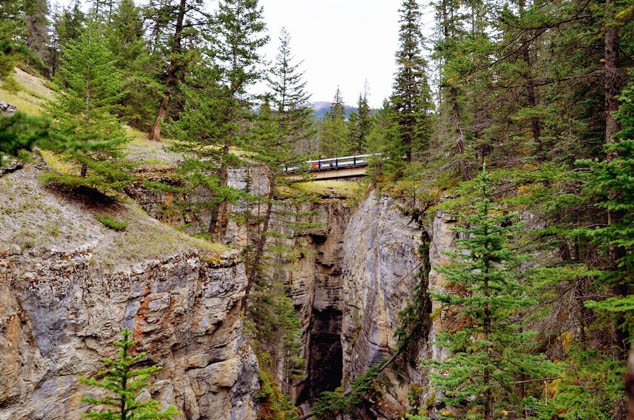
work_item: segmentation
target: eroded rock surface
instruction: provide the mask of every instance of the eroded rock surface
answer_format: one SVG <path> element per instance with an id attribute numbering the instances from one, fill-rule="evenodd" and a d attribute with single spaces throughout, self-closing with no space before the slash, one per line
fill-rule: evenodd
<path id="1" fill-rule="evenodd" d="M 157 237 L 154 230 L 165 229 L 137 211 L 123 209 L 118 213 L 129 216 L 130 226 L 127 233 L 109 231 L 79 204 L 59 201 L 61 197 L 32 183 L 33 174 L 17 173 L 5 176 L 0 186 L 3 198 L 12 197 L 11 202 L 1 201 L 0 206 L 6 217 L 0 218 L 0 420 L 77 420 L 88 407 L 79 400 L 95 390 L 80 383 L 79 376 L 90 377 L 103 368 L 102 358 L 115 356 L 113 343 L 125 326 L 131 329 L 139 351 L 148 352 L 149 362 L 163 366 L 150 390 L 151 396 L 163 402 L 176 405 L 184 414 L 180 419 L 255 419 L 255 399 L 259 388 L 257 361 L 244 335 L 239 306 L 246 284 L 245 269 L 235 253 L 214 254 L 203 248 L 197 250 L 194 242 L 173 247 L 171 254 L 150 242 L 134 244 L 130 249 L 125 241 L 169 240 L 166 235 L 172 235 L 182 242 L 176 231 L 165 230 Z M 39 226 L 33 217 L 66 223 L 48 233 L 47 240 L 33 235 L 29 241 L 20 242 L 21 222 Z M 110 252 L 117 259 L 107 266 L 97 262 Z M 29 200 L 20 202 L 22 196 L 37 197 L 37 207 Z M 120 249 L 135 253 L 123 260 Z"/>
<path id="2" fill-rule="evenodd" d="M 343 258 L 344 273 L 343 282 L 344 313 L 342 339 L 344 354 L 344 377 L 347 383 L 364 373 L 368 368 L 390 357 L 396 346 L 395 332 L 399 325 L 399 312 L 407 306 L 418 280 L 416 275 L 421 261 L 417 254 L 420 243 L 421 233 L 416 225 L 398 209 L 396 202 L 388 195 L 379 196 L 373 192 L 360 206 L 349 222 L 344 237 L 345 244 Z M 367 418 L 399 418 L 408 406 L 408 392 L 411 385 L 421 381 L 413 368 L 398 372 L 389 368 L 386 373 L 394 386 L 383 396 L 380 403 L 368 409 Z"/>

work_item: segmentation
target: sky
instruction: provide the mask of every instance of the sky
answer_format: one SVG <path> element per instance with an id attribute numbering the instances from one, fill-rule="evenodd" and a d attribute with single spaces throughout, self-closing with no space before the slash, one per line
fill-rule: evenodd
<path id="1" fill-rule="evenodd" d="M 364 90 L 366 79 L 369 86 L 369 100 L 372 107 L 379 107 L 385 97 L 390 96 L 395 64 L 394 54 L 398 45 L 398 11 L 401 0 L 261 0 L 272 41 L 266 48 L 267 57 L 271 60 L 275 57 L 280 29 L 285 26 L 292 37 L 291 46 L 297 60 L 304 60 L 303 66 L 308 90 L 312 95 L 312 101 L 331 101 L 339 85 L 346 104 L 356 105 L 360 93 Z"/>
<path id="2" fill-rule="evenodd" d="M 312 101 L 331 101 L 338 86 L 347 104 L 355 105 L 367 82 L 369 89 L 369 102 L 372 107 L 378 108 L 391 93 L 393 76 L 395 71 L 395 52 L 398 46 L 399 10 L 401 0 L 261 0 L 271 41 L 264 49 L 267 60 L 272 61 L 275 57 L 281 28 L 286 27 L 292 37 L 291 46 L 297 61 L 303 60 L 303 67 L 308 92 L 312 94 Z M 428 7 L 423 18 L 425 33 L 430 33 L 434 15 Z M 57 0 L 57 3 L 68 4 L 71 0 Z M 208 0 L 212 9 L 216 2 Z"/>

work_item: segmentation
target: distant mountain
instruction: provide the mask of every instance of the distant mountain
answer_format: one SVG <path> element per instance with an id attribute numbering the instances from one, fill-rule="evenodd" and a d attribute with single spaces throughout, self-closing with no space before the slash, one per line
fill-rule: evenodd
<path id="1" fill-rule="evenodd" d="M 331 105 L 330 102 L 319 101 L 317 102 L 313 102 L 312 104 L 315 115 L 315 120 L 321 121 L 323 120 Z M 346 120 L 352 111 L 358 112 L 358 108 L 347 105 L 343 105 L 346 113 Z"/>

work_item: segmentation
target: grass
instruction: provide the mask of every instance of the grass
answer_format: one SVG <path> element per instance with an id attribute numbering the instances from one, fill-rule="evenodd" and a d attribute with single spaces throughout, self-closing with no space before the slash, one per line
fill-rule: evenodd
<path id="1" fill-rule="evenodd" d="M 30 115 L 40 115 L 44 112 L 43 107 L 45 101 L 53 97 L 54 92 L 46 86 L 46 82 L 40 78 L 31 75 L 17 68 L 13 76 L 19 88 L 19 92 L 13 93 L 5 89 L 0 88 L 0 99 L 17 107 L 19 111 L 24 112 Z"/>
<path id="2" fill-rule="evenodd" d="M 128 222 L 124 222 L 116 220 L 107 215 L 95 215 L 96 219 L 105 226 L 115 231 L 123 231 L 128 227 Z"/>
<path id="3" fill-rule="evenodd" d="M 62 160 L 58 155 L 51 151 L 45 150 L 40 150 L 39 152 L 46 164 L 55 172 L 62 174 L 70 174 L 77 173 L 79 168 L 77 168 L 70 164 Z"/>
<path id="4" fill-rule="evenodd" d="M 150 167 L 154 169 L 166 169 L 175 167 L 182 159 L 180 154 L 168 150 L 170 146 L 175 143 L 172 139 L 164 138 L 159 142 L 148 140 L 147 133 L 141 131 L 130 127 L 126 127 L 126 131 L 131 141 L 125 145 L 126 151 L 129 160 L 141 163 L 143 167 Z"/>
<path id="5" fill-rule="evenodd" d="M 293 190 L 310 194 L 316 194 L 323 197 L 342 197 L 349 198 L 354 196 L 362 190 L 362 184 L 352 181 L 345 181 L 325 180 L 323 181 L 319 181 L 301 182 L 292 184 L 288 187 L 284 188 L 281 192 L 283 194 L 292 192 Z"/>

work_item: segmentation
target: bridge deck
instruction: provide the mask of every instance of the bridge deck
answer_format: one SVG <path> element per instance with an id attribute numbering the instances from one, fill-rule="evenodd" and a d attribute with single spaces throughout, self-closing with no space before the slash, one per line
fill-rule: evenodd
<path id="1" fill-rule="evenodd" d="M 289 174 L 296 174 L 302 172 L 310 172 L 309 178 L 315 180 L 339 179 L 357 177 L 361 177 L 366 175 L 366 169 L 369 164 L 368 158 L 378 156 L 381 154 L 366 154 L 364 155 L 349 156 L 325 159 L 321 159 L 305 162 L 305 167 L 290 168 L 286 166 L 285 172 Z M 290 179 L 305 179 L 298 175 L 291 175 Z"/>

